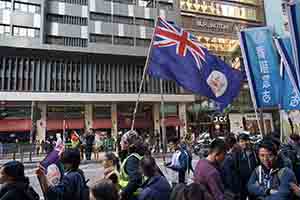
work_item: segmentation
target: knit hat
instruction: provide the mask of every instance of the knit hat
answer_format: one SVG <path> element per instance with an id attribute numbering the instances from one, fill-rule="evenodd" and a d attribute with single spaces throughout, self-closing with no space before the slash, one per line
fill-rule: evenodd
<path id="1" fill-rule="evenodd" d="M 10 161 L 2 165 L 2 169 L 3 169 L 5 174 L 17 180 L 24 180 L 25 178 L 24 170 L 24 166 L 21 162 L 17 161 Z"/>

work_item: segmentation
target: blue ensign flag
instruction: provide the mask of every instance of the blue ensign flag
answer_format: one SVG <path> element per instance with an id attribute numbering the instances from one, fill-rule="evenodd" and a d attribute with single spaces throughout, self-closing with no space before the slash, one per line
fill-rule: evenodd
<path id="1" fill-rule="evenodd" d="M 295 67 L 296 72 L 298 81 L 298 85 L 300 85 L 300 0 L 293 0 L 295 1 L 290 1 L 288 8 L 288 12 L 289 28 L 291 36 L 293 51 L 293 55 L 294 59 Z"/>
<path id="2" fill-rule="evenodd" d="M 299 90 L 297 83 L 297 78 L 294 65 L 293 58 L 292 47 L 290 37 L 286 37 L 282 38 L 279 38 L 275 40 L 278 52 L 281 57 L 281 68 L 280 73 L 282 81 L 280 92 L 281 100 L 281 107 L 282 109 L 287 111 L 292 110 L 296 110 L 300 109 L 300 105 Z"/>
<path id="3" fill-rule="evenodd" d="M 261 27 L 259 28 L 251 28 L 241 31 L 240 36 L 241 46 L 248 80 L 252 99 L 255 109 L 260 108 L 264 108 L 278 106 L 280 102 L 279 94 L 280 80 L 278 56 L 273 44 L 273 33 L 271 29 L 267 27 Z"/>
<path id="4" fill-rule="evenodd" d="M 148 59 L 148 74 L 152 76 L 166 80 L 173 80 L 177 82 L 177 84 L 188 90 L 197 94 L 205 96 L 217 102 L 221 110 L 228 106 L 239 93 L 243 77 L 241 72 L 232 68 L 216 56 L 209 53 L 207 49 L 203 47 L 191 33 L 185 31 L 174 24 L 159 17 L 155 29 L 152 45 Z"/>

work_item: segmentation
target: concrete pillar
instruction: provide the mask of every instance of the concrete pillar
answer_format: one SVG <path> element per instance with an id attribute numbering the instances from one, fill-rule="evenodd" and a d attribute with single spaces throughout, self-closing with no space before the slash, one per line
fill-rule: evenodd
<path id="1" fill-rule="evenodd" d="M 91 128 L 93 128 L 93 104 L 85 104 L 85 113 L 84 111 L 85 115 L 84 117 L 85 119 L 85 126 L 87 130 Z"/>
<path id="2" fill-rule="evenodd" d="M 160 105 L 159 103 L 155 103 L 154 105 L 153 103 L 153 114 L 154 128 L 154 132 L 159 134 L 160 136 Z"/>
<path id="3" fill-rule="evenodd" d="M 184 103 L 179 103 L 179 117 L 180 121 L 184 123 L 184 125 L 180 127 L 180 136 L 183 137 L 187 132 L 187 123 L 186 108 L 186 104 Z"/>
<path id="4" fill-rule="evenodd" d="M 118 130 L 118 125 L 117 127 L 118 122 L 117 115 L 117 105 L 116 103 L 112 103 L 111 108 L 111 116 L 112 124 L 112 128 L 111 132 L 113 137 L 116 138 L 117 138 Z"/>
<path id="5" fill-rule="evenodd" d="M 37 102 L 37 107 L 41 112 L 41 118 L 37 120 L 36 131 L 36 141 L 40 141 L 44 140 L 44 142 L 46 137 L 47 115 L 47 104 L 43 102 L 39 102 L 38 104 Z"/>

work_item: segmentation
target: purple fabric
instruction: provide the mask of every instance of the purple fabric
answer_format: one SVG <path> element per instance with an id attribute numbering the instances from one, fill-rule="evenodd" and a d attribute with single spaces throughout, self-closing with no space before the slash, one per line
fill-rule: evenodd
<path id="1" fill-rule="evenodd" d="M 194 182 L 199 183 L 205 185 L 209 192 L 214 198 L 216 200 L 224 200 L 224 186 L 222 182 L 221 175 L 214 165 L 207 160 L 203 159 L 198 161 L 195 171 L 194 180 Z"/>
<path id="2" fill-rule="evenodd" d="M 45 170 L 47 170 L 48 166 L 54 163 L 57 163 L 60 157 L 60 155 L 63 151 L 64 150 L 64 146 L 65 145 L 62 144 L 58 145 L 45 157 L 43 161 L 40 162 L 42 163 L 40 163 L 42 167 L 44 167 Z"/>

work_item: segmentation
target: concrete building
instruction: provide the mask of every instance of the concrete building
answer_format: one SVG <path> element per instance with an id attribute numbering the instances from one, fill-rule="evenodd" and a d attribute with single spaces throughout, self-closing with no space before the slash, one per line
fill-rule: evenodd
<path id="1" fill-rule="evenodd" d="M 46 136 L 64 130 L 76 130 L 82 133 L 89 128 L 107 132 L 115 135 L 120 131 L 124 131 L 130 127 L 132 114 L 137 96 L 139 84 L 141 80 L 148 48 L 153 30 L 155 18 L 159 15 L 179 22 L 180 12 L 177 0 L 159 0 L 155 2 L 139 0 L 0 0 L 0 99 L 1 103 L 0 124 L 0 137 L 22 137 L 28 139 L 32 123 L 31 119 L 32 101 L 36 106 L 33 110 L 37 119 L 36 130 L 36 140 L 44 140 Z M 161 99 L 159 81 L 147 76 L 141 97 L 141 104 L 137 114 L 136 127 L 140 132 L 160 132 L 160 103 Z M 178 88 L 174 82 L 164 81 L 163 85 L 166 115 L 166 123 L 169 135 L 180 130 L 182 134 L 186 128 L 186 103 L 195 101 L 195 97 L 190 94 L 185 94 Z"/>

